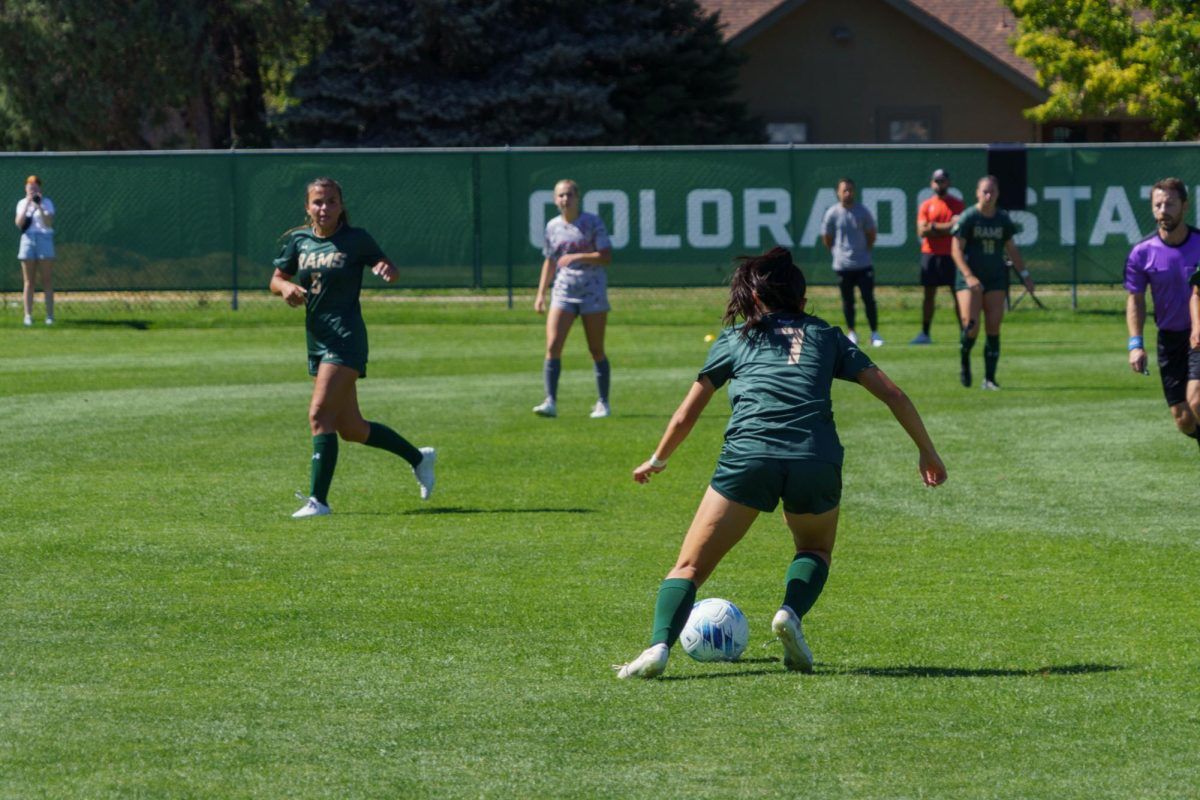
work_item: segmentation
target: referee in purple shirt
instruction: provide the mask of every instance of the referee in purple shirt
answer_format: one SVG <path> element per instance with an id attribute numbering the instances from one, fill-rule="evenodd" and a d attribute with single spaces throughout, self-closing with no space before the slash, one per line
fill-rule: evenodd
<path id="1" fill-rule="evenodd" d="M 1154 185 L 1151 192 L 1151 204 L 1157 231 L 1133 247 L 1126 262 L 1124 285 L 1128 292 L 1126 315 L 1129 337 L 1128 348 L 1129 364 L 1133 371 L 1148 374 L 1146 349 L 1142 335 L 1146 316 L 1145 291 L 1149 286 L 1154 304 L 1157 333 L 1157 356 L 1164 395 L 1179 432 L 1200 442 L 1200 430 L 1186 398 L 1188 380 L 1200 380 L 1200 359 L 1192 359 L 1194 365 L 1189 369 L 1190 331 L 1189 300 L 1191 293 L 1189 279 L 1200 264 L 1200 232 L 1183 221 L 1187 210 L 1187 188 L 1179 178 L 1164 178 Z"/>

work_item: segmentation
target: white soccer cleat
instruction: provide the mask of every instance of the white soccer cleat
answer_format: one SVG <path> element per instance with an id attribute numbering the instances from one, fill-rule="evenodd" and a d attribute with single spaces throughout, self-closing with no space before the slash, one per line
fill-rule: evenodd
<path id="1" fill-rule="evenodd" d="M 858 339 L 856 333 L 853 331 L 849 331 L 846 335 L 848 339 L 852 344 L 857 345 L 858 343 Z"/>
<path id="2" fill-rule="evenodd" d="M 33 325 L 33 319 L 31 315 L 25 315 L 23 319 L 23 326 L 29 327 Z"/>
<path id="3" fill-rule="evenodd" d="M 435 483 L 435 469 L 437 458 L 437 453 L 435 449 L 430 447 L 423 447 L 419 449 L 423 456 L 422 460 L 412 469 L 420 487 L 420 498 L 427 501 L 433 492 Z"/>
<path id="4" fill-rule="evenodd" d="M 540 404 L 533 408 L 533 413 L 545 417 L 557 417 L 556 403 L 554 399 L 548 397 Z"/>
<path id="5" fill-rule="evenodd" d="M 50 326 L 54 325 L 54 318 L 52 317 L 47 317 L 45 320 L 45 325 Z"/>
<path id="6" fill-rule="evenodd" d="M 910 345 L 927 345 L 932 343 L 931 337 L 926 332 L 921 332 L 910 341 Z"/>
<path id="7" fill-rule="evenodd" d="M 611 416 L 611 409 L 609 404 L 602 400 L 598 400 L 590 414 L 590 417 L 594 419 L 604 418 Z"/>
<path id="8" fill-rule="evenodd" d="M 999 391 L 1001 387 L 994 381 L 985 379 L 981 384 L 981 388 L 986 391 Z"/>
<path id="9" fill-rule="evenodd" d="M 874 347 L 880 347 L 884 345 L 884 341 L 878 332 L 872 331 L 870 338 L 871 345 Z"/>
<path id="10" fill-rule="evenodd" d="M 331 508 L 314 497 L 308 497 L 304 506 L 291 515 L 294 518 L 306 518 L 318 516 L 331 515 Z"/>
<path id="11" fill-rule="evenodd" d="M 643 651 L 640 655 L 631 662 L 621 665 L 614 665 L 619 679 L 635 678 L 650 679 L 657 677 L 662 674 L 666 667 L 669 655 L 669 650 L 666 644 L 661 643 L 652 646 Z"/>
<path id="12" fill-rule="evenodd" d="M 813 655 L 803 636 L 800 620 L 789 606 L 782 606 L 772 620 L 772 630 L 784 647 L 785 652 L 784 659 L 785 666 L 788 670 L 809 673 L 813 673 Z"/>

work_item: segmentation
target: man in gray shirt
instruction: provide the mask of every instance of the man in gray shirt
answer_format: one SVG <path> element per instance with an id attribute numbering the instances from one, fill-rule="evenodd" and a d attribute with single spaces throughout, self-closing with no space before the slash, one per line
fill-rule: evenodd
<path id="1" fill-rule="evenodd" d="M 837 191 L 839 202 L 828 209 L 823 218 L 823 242 L 831 250 L 833 270 L 838 274 L 848 338 L 856 345 L 854 287 L 858 287 L 862 296 L 864 308 L 871 331 L 870 344 L 877 347 L 883 345 L 884 341 L 878 332 L 877 308 L 874 296 L 874 276 L 871 255 L 877 232 L 875 220 L 867 209 L 856 201 L 856 185 L 852 179 L 844 178 L 838 182 Z"/>

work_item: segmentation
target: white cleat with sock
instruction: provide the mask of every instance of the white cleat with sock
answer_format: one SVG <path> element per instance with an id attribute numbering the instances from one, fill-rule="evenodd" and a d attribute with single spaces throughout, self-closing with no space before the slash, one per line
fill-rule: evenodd
<path id="1" fill-rule="evenodd" d="M 542 404 L 533 407 L 533 413 L 543 417 L 548 417 L 552 418 L 557 416 L 556 403 L 554 399 L 547 397 Z"/>
<path id="2" fill-rule="evenodd" d="M 611 408 L 609 404 L 602 400 L 598 400 L 590 414 L 590 417 L 594 419 L 611 417 Z"/>
<path id="3" fill-rule="evenodd" d="M 782 606 L 772 620 L 772 630 L 784 647 L 784 664 L 788 670 L 809 673 L 813 673 L 813 655 L 803 636 L 800 619 L 789 606 Z"/>
<path id="4" fill-rule="evenodd" d="M 666 667 L 669 655 L 669 650 L 666 644 L 661 643 L 652 646 L 644 651 L 631 662 L 621 665 L 614 665 L 619 679 L 635 678 L 650 679 L 657 677 L 662 674 Z"/>
<path id="5" fill-rule="evenodd" d="M 435 449 L 430 447 L 423 447 L 419 449 L 423 456 L 422 460 L 412 469 L 420 487 L 420 496 L 422 500 L 428 500 L 433 493 L 435 482 L 435 469 L 437 458 L 437 453 Z"/>
<path id="6" fill-rule="evenodd" d="M 331 515 L 331 508 L 314 497 L 309 497 L 306 499 L 297 492 L 297 496 L 301 499 L 305 499 L 305 505 L 291 515 L 294 518 L 305 518 L 318 516 Z"/>

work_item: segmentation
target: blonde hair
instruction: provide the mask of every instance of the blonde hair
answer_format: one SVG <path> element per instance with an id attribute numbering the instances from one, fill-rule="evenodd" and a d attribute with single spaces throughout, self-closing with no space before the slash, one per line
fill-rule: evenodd
<path id="1" fill-rule="evenodd" d="M 566 178 L 558 180 L 554 185 L 556 190 L 559 185 L 566 184 L 571 186 L 574 190 L 576 195 L 580 195 L 580 191 L 578 183 L 572 179 Z"/>

